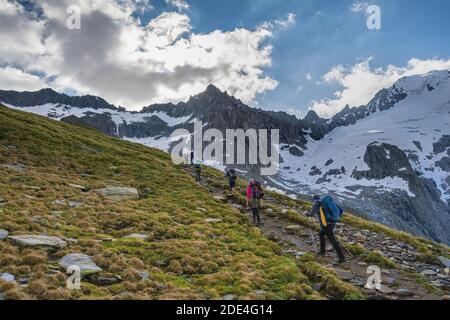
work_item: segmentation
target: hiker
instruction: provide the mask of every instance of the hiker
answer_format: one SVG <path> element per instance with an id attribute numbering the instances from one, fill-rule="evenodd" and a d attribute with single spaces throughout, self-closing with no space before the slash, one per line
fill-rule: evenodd
<path id="1" fill-rule="evenodd" d="M 334 234 L 334 229 L 336 225 L 339 221 L 343 213 L 343 211 L 334 201 L 330 196 L 327 196 L 322 199 L 316 194 L 313 199 L 315 201 L 310 213 L 306 211 L 304 214 L 309 217 L 313 216 L 317 216 L 319 218 L 320 226 L 320 231 L 319 235 L 320 239 L 320 250 L 319 255 L 326 255 L 326 247 L 325 236 L 329 239 L 338 255 L 338 262 L 342 263 L 346 261 L 345 255 L 344 254 L 339 243 Z"/>
<path id="2" fill-rule="evenodd" d="M 194 166 L 196 178 L 196 181 L 201 181 L 202 165 L 200 161 L 199 160 L 195 160 L 195 164 Z"/>
<path id="3" fill-rule="evenodd" d="M 259 225 L 261 224 L 260 214 L 260 210 L 262 207 L 262 200 L 264 196 L 264 192 L 262 187 L 261 184 L 253 179 L 251 179 L 247 189 L 247 207 L 251 206 L 252 211 L 253 215 L 253 223 Z"/>
<path id="4" fill-rule="evenodd" d="M 237 177 L 235 169 L 231 168 L 232 169 L 227 170 L 225 177 L 229 179 L 229 183 L 230 191 L 233 192 L 235 188 Z"/>
<path id="5" fill-rule="evenodd" d="M 194 165 L 194 151 L 191 151 L 190 156 L 190 164 L 193 165 Z"/>

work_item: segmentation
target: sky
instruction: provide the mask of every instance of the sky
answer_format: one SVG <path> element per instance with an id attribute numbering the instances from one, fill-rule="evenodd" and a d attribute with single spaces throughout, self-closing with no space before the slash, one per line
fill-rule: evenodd
<path id="1" fill-rule="evenodd" d="M 47 0 L 0 0 L 0 89 L 9 90 L 32 91 L 47 87 L 72 95 L 97 95 L 116 105 L 135 111 L 153 103 L 186 101 L 191 96 L 203 91 L 209 84 L 213 84 L 251 106 L 269 110 L 281 110 L 302 118 L 311 108 L 324 117 L 331 117 L 347 105 L 354 106 L 365 104 L 381 89 L 390 86 L 401 77 L 428 72 L 437 69 L 450 69 L 450 22 L 447 16 L 450 11 L 450 2 L 446 0 L 381 0 L 371 1 L 349 0 Z M 380 29 L 368 29 L 367 20 L 373 21 L 374 16 L 366 10 L 376 5 L 379 9 Z"/>

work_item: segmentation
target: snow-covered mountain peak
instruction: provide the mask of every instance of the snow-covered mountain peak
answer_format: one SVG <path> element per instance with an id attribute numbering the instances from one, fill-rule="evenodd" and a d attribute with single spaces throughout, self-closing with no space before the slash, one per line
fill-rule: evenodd
<path id="1" fill-rule="evenodd" d="M 410 95 L 420 95 L 426 92 L 431 92 L 443 86 L 450 87 L 450 71 L 446 70 L 436 70 L 425 74 L 411 76 L 402 78 L 395 83 L 393 87 L 394 88 Z"/>

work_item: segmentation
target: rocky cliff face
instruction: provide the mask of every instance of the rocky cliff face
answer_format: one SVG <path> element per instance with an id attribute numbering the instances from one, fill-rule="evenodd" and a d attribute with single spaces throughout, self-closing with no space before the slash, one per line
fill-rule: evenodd
<path id="1" fill-rule="evenodd" d="M 310 111 L 305 118 L 300 120 L 285 113 L 260 110 L 248 107 L 240 101 L 211 85 L 202 93 L 192 97 L 188 101 L 177 104 L 157 104 L 145 107 L 139 112 L 130 112 L 116 107 L 97 97 L 68 97 L 48 89 L 32 93 L 24 93 L 0 91 L 0 100 L 11 107 L 47 116 L 70 123 L 88 125 L 108 134 L 168 151 L 171 147 L 170 134 L 176 129 L 185 128 L 192 132 L 194 120 L 202 121 L 205 130 L 215 128 L 223 132 L 227 129 L 280 129 L 280 140 L 281 163 L 278 175 L 265 179 L 268 186 L 292 194 L 332 193 L 346 207 L 365 214 L 373 220 L 439 241 L 450 242 L 450 138 L 448 129 L 450 125 L 450 71 L 437 71 L 426 74 L 401 79 L 391 87 L 382 90 L 366 105 L 352 108 L 348 105 L 331 119 L 322 119 L 314 111 Z M 255 167 L 241 165 L 240 170 L 246 176 L 254 175 Z"/>

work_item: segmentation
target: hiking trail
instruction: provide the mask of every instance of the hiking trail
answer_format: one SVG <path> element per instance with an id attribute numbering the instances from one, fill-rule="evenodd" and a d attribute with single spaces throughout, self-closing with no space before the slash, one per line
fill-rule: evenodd
<path id="1" fill-rule="evenodd" d="M 394 300 L 435 300 L 448 299 L 450 284 L 449 276 L 444 274 L 442 266 L 416 261 L 418 254 L 413 246 L 388 236 L 367 230 L 362 230 L 347 224 L 339 223 L 336 228 L 335 233 L 342 246 L 347 261 L 341 264 L 337 264 L 337 256 L 327 239 L 327 254 L 323 257 L 316 257 L 316 261 L 323 267 L 337 275 L 343 282 L 350 284 L 362 292 L 367 299 Z M 299 207 L 289 207 L 269 195 L 265 194 L 261 216 L 262 224 L 258 226 L 265 237 L 279 244 L 284 254 L 289 255 L 299 260 L 306 254 L 316 255 L 320 243 L 317 230 L 293 221 L 280 215 L 271 209 L 264 209 L 267 204 L 279 206 L 282 212 L 294 211 L 301 215 L 306 209 Z M 380 290 L 370 290 L 365 288 L 369 276 L 367 267 L 378 264 L 364 261 L 362 256 L 353 253 L 347 248 L 348 244 L 356 244 L 360 245 L 369 251 L 377 253 L 397 263 L 399 267 L 392 267 L 384 266 L 381 270 L 382 285 Z M 248 223 L 252 225 L 251 212 L 226 189 L 208 184 L 209 180 L 203 175 L 200 184 L 208 190 L 216 200 L 226 203 L 248 217 Z M 320 292 L 322 286 L 320 282 L 310 278 L 313 289 Z M 422 277 L 422 283 L 410 272 L 418 272 Z M 188 166 L 185 170 L 195 177 L 195 173 Z M 316 218 L 310 218 L 308 222 L 318 225 Z"/>

